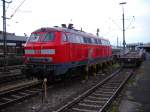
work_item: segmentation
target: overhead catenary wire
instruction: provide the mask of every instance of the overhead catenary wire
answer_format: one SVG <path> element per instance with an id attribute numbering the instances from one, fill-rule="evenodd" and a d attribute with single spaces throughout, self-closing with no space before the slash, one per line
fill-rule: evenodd
<path id="1" fill-rule="evenodd" d="M 6 1 L 4 2 L 8 4 L 8 5 L 6 9 L 5 10 L 6 13 L 10 5 L 11 2 L 12 4 L 12 0 L 10 1 Z M 0 5 L 0 6 L 4 6 L 2 5 Z M 2 1 L 4 0 L 0 0 Z"/>
<path id="2" fill-rule="evenodd" d="M 109 18 L 121 31 L 122 29 L 113 19 Z"/>
<path id="3" fill-rule="evenodd" d="M 10 5 L 11 2 L 12 4 L 12 0 L 8 5 L 5 11 L 7 12 L 8 9 Z"/>
<path id="4" fill-rule="evenodd" d="M 10 19 L 13 17 L 18 10 L 23 4 L 26 0 L 23 0 L 19 6 L 18 6 L 14 12 L 10 17 Z"/>
<path id="5" fill-rule="evenodd" d="M 135 21 L 135 17 L 133 15 L 133 17 L 129 24 L 126 28 L 126 29 L 130 29 L 129 28 L 134 21 Z"/>

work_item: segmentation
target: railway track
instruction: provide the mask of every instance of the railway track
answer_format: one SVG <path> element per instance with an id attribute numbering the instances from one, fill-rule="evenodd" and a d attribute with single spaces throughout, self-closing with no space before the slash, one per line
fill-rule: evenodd
<path id="1" fill-rule="evenodd" d="M 4 91 L 0 92 L 0 109 L 1 109 L 9 105 L 19 101 L 35 95 L 42 91 L 41 84 L 42 83 L 38 81 L 34 81 L 30 83 L 26 83 L 18 87 L 15 87 L 11 89 Z"/>
<path id="2" fill-rule="evenodd" d="M 9 66 L 5 67 L 8 69 L 7 70 L 20 69 L 24 67 L 24 65 L 11 65 L 13 66 Z M 1 72 L 4 68 L 4 67 L 0 67 Z"/>
<path id="3" fill-rule="evenodd" d="M 19 80 L 25 79 L 26 78 L 24 74 L 23 76 L 20 72 L 16 72 L 14 73 L 4 74 L 0 75 L 0 84 L 8 83 L 9 81 L 9 83 L 12 82 Z"/>
<path id="4" fill-rule="evenodd" d="M 8 66 L 7 68 L 7 72 L 3 72 L 2 69 L 3 71 L 3 67 L 0 67 L 1 72 L 0 73 L 0 84 L 7 82 L 11 82 L 21 79 L 25 79 L 25 75 L 23 75 L 21 74 L 21 70 L 19 70 L 25 66 L 23 65 L 16 65 L 14 66 Z"/>
<path id="5" fill-rule="evenodd" d="M 125 84 L 126 82 L 133 73 L 133 70 L 131 69 L 121 69 L 123 70 L 119 70 L 112 74 L 108 77 L 99 83 L 95 86 L 85 92 L 76 98 L 72 101 L 68 102 L 68 103 L 57 110 L 53 111 L 54 112 L 104 112 L 108 106 L 112 101 L 121 89 Z"/>

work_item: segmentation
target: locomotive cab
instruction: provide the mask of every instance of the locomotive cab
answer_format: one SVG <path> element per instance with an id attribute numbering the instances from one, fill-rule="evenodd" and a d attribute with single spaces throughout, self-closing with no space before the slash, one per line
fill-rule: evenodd
<path id="1" fill-rule="evenodd" d="M 26 75 L 28 74 L 32 76 L 42 76 L 42 78 L 45 74 L 45 70 L 47 71 L 51 71 L 50 69 L 52 67 L 50 67 L 46 70 L 47 67 L 45 66 L 49 66 L 53 64 L 54 64 L 57 47 L 60 42 L 59 41 L 59 32 L 55 31 L 47 31 L 43 29 L 33 32 L 27 41 L 25 47 L 24 46 L 25 52 L 25 60 L 26 70 L 22 70 L 24 71 L 31 72 L 29 73 L 25 73 Z"/>
<path id="2" fill-rule="evenodd" d="M 65 33 L 55 30 L 52 29 L 48 30 L 44 29 L 40 29 L 32 33 L 28 40 L 27 41 L 24 48 L 25 50 L 25 60 L 26 70 L 22 70 L 24 71 L 31 72 L 29 73 L 23 73 L 29 75 L 28 77 L 33 76 L 40 78 L 40 79 L 44 77 L 49 77 L 49 76 L 54 74 L 56 75 L 62 73 L 66 71 L 66 67 L 64 65 L 68 60 L 69 59 L 68 55 L 69 51 L 67 50 L 68 44 L 67 37 L 65 34 Z M 64 67 L 64 69 L 61 68 Z"/>
<path id="3" fill-rule="evenodd" d="M 53 63 L 54 60 L 53 59 L 56 52 L 56 48 L 55 47 L 58 43 L 59 38 L 58 37 L 58 32 L 54 32 L 50 31 L 52 32 L 33 32 L 29 38 L 25 46 L 25 59 L 26 57 L 25 63 Z"/>

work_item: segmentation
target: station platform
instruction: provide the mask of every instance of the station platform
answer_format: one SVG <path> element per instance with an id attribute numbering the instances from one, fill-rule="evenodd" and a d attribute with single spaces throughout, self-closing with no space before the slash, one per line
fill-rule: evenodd
<path id="1" fill-rule="evenodd" d="M 129 82 L 126 92 L 125 92 L 120 104 L 119 108 L 119 112 L 150 112 L 150 56 L 148 53 L 146 59 L 139 68 L 136 73 L 136 76 L 132 79 Z"/>

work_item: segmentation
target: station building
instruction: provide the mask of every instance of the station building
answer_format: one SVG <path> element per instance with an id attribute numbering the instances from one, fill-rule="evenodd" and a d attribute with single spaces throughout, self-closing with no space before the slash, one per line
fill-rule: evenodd
<path id="1" fill-rule="evenodd" d="M 7 47 L 7 53 L 9 54 L 13 54 L 22 55 L 24 52 L 23 47 L 28 37 L 24 36 L 17 36 L 13 33 L 6 33 L 7 37 L 6 43 Z M 3 47 L 4 44 L 3 33 L 4 32 L 0 31 L 0 55 L 3 55 L 4 50 L 3 52 L 4 46 Z"/>
<path id="2" fill-rule="evenodd" d="M 126 45 L 127 48 L 131 50 L 136 50 L 139 46 L 143 46 L 143 43 L 130 43 Z"/>
<path id="3" fill-rule="evenodd" d="M 150 53 L 150 43 L 146 43 L 148 44 L 144 44 L 140 46 L 137 47 L 145 49 L 146 52 Z"/>

